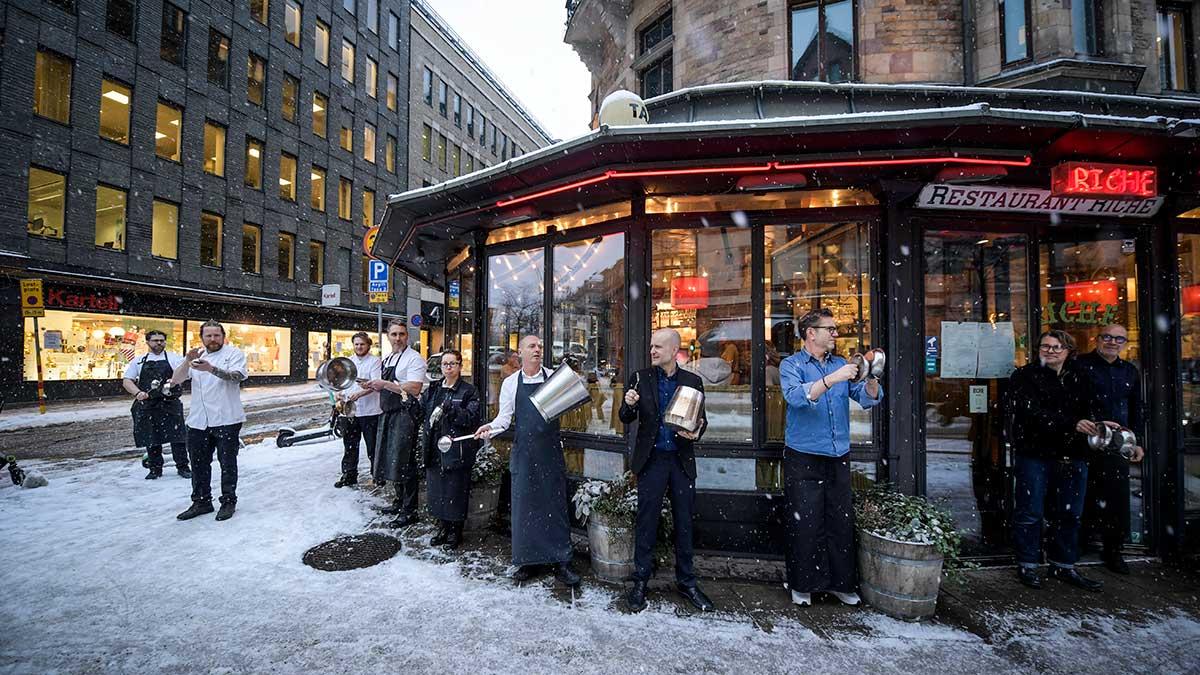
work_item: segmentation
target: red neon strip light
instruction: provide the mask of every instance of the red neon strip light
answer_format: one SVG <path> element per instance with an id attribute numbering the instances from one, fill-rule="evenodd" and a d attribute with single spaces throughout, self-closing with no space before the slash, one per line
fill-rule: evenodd
<path id="1" fill-rule="evenodd" d="M 1025 156 L 1018 160 L 955 157 L 931 157 L 892 159 L 868 159 L 786 164 L 777 161 L 759 165 L 736 165 L 732 166 L 632 171 L 609 170 L 602 174 L 520 197 L 496 201 L 496 207 L 503 207 L 536 199 L 602 182 L 614 178 L 623 178 L 728 173 L 754 173 L 775 170 L 785 170 L 930 164 L 959 164 L 1024 167 L 1032 165 L 1031 156 Z"/>

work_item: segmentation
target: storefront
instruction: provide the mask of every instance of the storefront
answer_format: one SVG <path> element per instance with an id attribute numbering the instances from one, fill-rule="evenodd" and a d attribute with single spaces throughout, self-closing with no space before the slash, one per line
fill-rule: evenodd
<path id="1" fill-rule="evenodd" d="M 1149 458 L 1135 471 L 1130 497 L 1134 545 L 1167 554 L 1200 541 L 1200 434 L 1190 430 L 1200 399 L 1200 225 L 1195 150 L 1200 105 L 1130 97 L 922 87 L 728 85 L 677 92 L 651 102 L 651 126 L 606 128 L 476 174 L 392 198 L 373 253 L 447 293 L 446 333 L 494 407 L 501 379 L 516 367 L 511 354 L 523 333 L 542 335 L 551 367 L 566 359 L 587 379 L 594 403 L 564 417 L 567 461 L 574 478 L 614 476 L 625 468 L 628 438 L 615 413 L 627 374 L 645 365 L 648 333 L 669 326 L 684 336 L 679 360 L 705 377 L 710 426 L 698 450 L 697 547 L 734 555 L 778 555 L 783 516 L 780 496 L 785 404 L 780 391 L 779 363 L 800 348 L 794 323 L 815 306 L 834 310 L 843 355 L 879 346 L 889 353 L 886 406 L 851 412 L 852 453 L 856 482 L 889 481 L 908 491 L 946 499 L 964 531 L 969 553 L 981 557 L 1006 556 L 1012 499 L 1012 461 L 1000 408 L 1010 372 L 1027 361 L 1040 330 L 1063 327 L 1089 352 L 1102 325 L 1121 322 L 1130 336 L 1123 355 L 1141 367 L 1147 410 L 1140 430 Z"/>

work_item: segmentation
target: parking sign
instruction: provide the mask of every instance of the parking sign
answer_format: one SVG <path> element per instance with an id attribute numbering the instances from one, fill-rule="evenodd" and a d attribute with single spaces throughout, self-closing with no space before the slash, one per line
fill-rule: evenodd
<path id="1" fill-rule="evenodd" d="M 370 260 L 368 274 L 368 291 L 371 293 L 383 293 L 385 294 L 389 292 L 389 279 L 388 266 L 385 262 L 377 260 Z"/>

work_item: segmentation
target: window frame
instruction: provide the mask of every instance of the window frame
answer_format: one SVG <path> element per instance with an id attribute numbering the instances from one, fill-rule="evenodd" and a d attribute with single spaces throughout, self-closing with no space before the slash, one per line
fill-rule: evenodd
<path id="1" fill-rule="evenodd" d="M 332 38 L 331 29 L 329 25 L 317 18 L 314 24 L 314 60 L 319 64 L 327 68 L 329 67 L 331 42 Z M 323 42 L 317 38 L 322 34 L 324 35 L 323 48 L 323 57 L 321 47 Z"/>
<path id="2" fill-rule="evenodd" d="M 295 281 L 295 252 L 296 234 L 283 231 L 279 231 L 277 241 L 277 256 L 276 267 L 277 276 L 280 280 Z M 285 251 L 285 241 L 287 245 L 286 250 L 288 254 L 288 262 L 286 270 L 284 268 L 281 254 Z M 283 271 L 285 274 L 278 274 Z"/>
<path id="3" fill-rule="evenodd" d="M 1000 56 L 1000 64 L 1002 70 L 1013 66 L 1017 66 L 1031 62 L 1033 58 L 1032 42 L 1033 38 L 1032 13 L 1031 0 L 997 0 L 998 14 L 998 25 Z M 1026 55 L 1018 59 L 1009 60 L 1006 47 L 1006 26 L 1005 5 L 1011 1 L 1024 2 L 1026 41 Z"/>
<path id="4" fill-rule="evenodd" d="M 124 125 L 125 137 L 123 141 L 105 135 L 103 125 L 98 124 L 98 134 L 101 139 L 127 147 L 130 145 L 132 131 L 131 112 L 132 114 L 133 95 L 132 86 L 108 75 L 104 74 L 101 81 L 101 99 L 98 111 L 99 120 L 103 119 L 106 98 L 104 88 L 110 84 L 127 90 L 122 93 L 129 99 L 127 103 L 123 104 L 114 101 L 114 105 L 125 105 L 125 116 Z"/>
<path id="5" fill-rule="evenodd" d="M 372 164 L 376 164 L 377 160 L 376 155 L 377 151 L 378 131 L 375 125 L 369 122 L 364 121 L 363 132 L 363 137 L 362 158 L 366 161 Z"/>
<path id="6" fill-rule="evenodd" d="M 105 25 L 106 31 L 122 38 L 128 41 L 136 44 L 138 5 L 137 0 L 106 0 L 105 19 Z M 113 18 L 113 14 L 112 10 L 114 3 L 120 3 L 129 8 L 129 24 L 127 32 L 119 31 L 113 28 L 115 22 Z"/>
<path id="7" fill-rule="evenodd" d="M 261 275 L 262 241 L 262 233 L 263 229 L 261 225 L 243 221 L 242 238 L 241 272 L 245 274 Z M 247 232 L 253 230 L 255 238 L 254 259 L 254 270 L 247 270 L 245 265 L 246 261 L 246 240 Z"/>
<path id="8" fill-rule="evenodd" d="M 1191 6 L 1178 2 L 1155 2 L 1155 38 L 1161 38 L 1158 34 L 1158 23 L 1159 15 L 1166 11 L 1180 12 L 1184 22 L 1184 41 L 1183 50 L 1185 55 L 1183 64 L 1186 69 L 1185 89 L 1168 88 L 1164 82 L 1160 82 L 1160 90 L 1165 92 L 1196 93 L 1195 43 L 1196 39 L 1194 34 L 1193 11 Z M 1161 76 L 1162 63 L 1160 61 L 1159 70 Z"/>
<path id="9" fill-rule="evenodd" d="M 828 83 L 827 66 L 827 48 L 825 37 L 828 33 L 825 6 L 842 1 L 814 0 L 790 0 L 787 6 L 787 44 L 786 51 L 788 79 L 792 81 L 815 81 Z M 794 80 L 792 71 L 795 65 L 792 61 L 794 38 L 792 30 L 792 15 L 795 10 L 809 8 L 814 6 L 818 7 L 818 25 L 816 37 L 818 44 L 818 72 L 819 76 L 817 80 Z M 852 54 L 853 71 L 846 82 L 860 82 L 860 28 L 858 12 L 858 0 L 850 0 L 851 5 L 853 49 Z"/>
<path id="10" fill-rule="evenodd" d="M 178 111 L 179 115 L 179 123 L 176 127 L 175 136 L 175 141 L 177 158 L 168 157 L 158 153 L 157 146 L 157 136 L 156 141 L 155 157 L 178 164 L 182 163 L 183 156 L 182 151 L 183 140 L 182 129 L 184 122 L 184 108 L 160 98 L 156 100 L 156 135 L 158 126 L 157 121 L 160 106 L 166 108 Z"/>
<path id="11" fill-rule="evenodd" d="M 326 168 L 318 165 L 314 164 L 310 166 L 310 208 L 316 212 L 325 213 L 327 209 L 328 172 Z M 321 185 L 319 191 L 316 187 L 316 179 L 313 178 L 313 173 L 320 173 L 320 179 Z M 319 195 L 320 201 L 319 206 L 316 202 Z"/>
<path id="12" fill-rule="evenodd" d="M 448 118 L 448 93 L 449 87 L 447 83 L 444 79 L 439 78 L 437 92 L 438 110 L 440 115 L 444 118 Z"/>
<path id="13" fill-rule="evenodd" d="M 25 193 L 27 206 L 25 219 L 27 224 L 25 235 L 45 240 L 65 241 L 70 194 L 68 173 L 61 172 L 41 165 L 31 163 L 27 175 L 25 183 Z M 29 209 L 33 202 L 31 197 L 32 186 L 30 182 L 33 178 L 33 170 L 53 175 L 62 179 L 62 207 L 59 215 L 61 222 L 58 236 L 51 236 L 43 234 L 36 234 L 29 231 L 31 224 Z"/>
<path id="14" fill-rule="evenodd" d="M 285 71 L 283 75 L 283 79 L 281 87 L 281 105 L 280 109 L 281 119 L 292 124 L 298 124 L 298 118 L 299 100 L 301 85 L 300 79 Z M 290 118 L 287 112 L 288 110 L 288 100 L 287 93 L 289 84 L 293 86 L 294 94 L 292 98 L 291 113 Z"/>
<path id="15" fill-rule="evenodd" d="M 170 2 L 165 0 L 163 4 L 162 19 L 160 31 L 160 46 L 159 53 L 160 59 L 183 69 L 187 61 L 188 12 Z M 165 42 L 168 26 L 168 8 L 172 9 L 183 17 L 182 24 L 182 31 L 179 35 L 177 44 L 178 50 L 178 60 L 172 60 L 165 55 Z"/>
<path id="16" fill-rule="evenodd" d="M 203 130 L 204 136 L 204 154 L 202 157 L 202 170 L 204 174 L 221 178 L 225 178 L 225 173 L 227 154 L 228 130 L 225 126 L 210 119 L 205 119 Z M 209 171 L 207 167 L 208 158 L 207 153 L 209 141 L 208 137 L 210 129 L 215 130 L 220 133 L 219 144 L 217 148 L 219 155 L 216 167 L 217 171 Z"/>
<path id="17" fill-rule="evenodd" d="M 341 54 L 340 74 L 342 81 L 352 85 L 355 83 L 356 53 L 356 44 L 343 36 Z M 345 58 L 349 52 L 349 59 Z M 349 71 L 349 77 L 346 76 Z"/>
<path id="18" fill-rule="evenodd" d="M 398 112 L 398 97 L 399 87 L 398 76 L 390 72 L 386 72 L 385 87 L 385 105 L 389 111 Z"/>
<path id="19" fill-rule="evenodd" d="M 294 203 L 298 203 L 298 178 L 299 166 L 298 157 L 291 153 L 281 150 L 279 157 L 279 199 Z M 284 159 L 291 159 L 291 165 L 290 196 L 284 194 L 284 184 L 281 182 L 285 179 L 284 170 Z"/>
<path id="20" fill-rule="evenodd" d="M 181 206 L 180 203 L 156 197 L 152 198 L 151 223 L 151 242 L 150 253 L 152 257 L 161 260 L 178 261 L 179 255 L 178 247 L 179 241 L 180 219 Z M 170 257 L 160 255 L 155 252 L 155 205 L 161 204 L 174 210 L 174 255 Z"/>
<path id="21" fill-rule="evenodd" d="M 67 126 L 71 126 L 71 116 L 73 104 L 74 68 L 74 59 L 54 50 L 38 45 L 35 56 L 34 91 L 32 111 L 37 117 Z M 42 69 L 38 67 L 37 62 L 44 54 L 47 58 L 60 61 L 67 66 L 67 81 L 65 89 L 67 93 L 64 119 L 49 115 L 39 111 L 39 106 L 42 96 L 38 93 L 46 87 L 38 85 L 40 74 Z M 61 97 L 52 96 L 52 98 L 61 99 Z"/>
<path id="22" fill-rule="evenodd" d="M 324 260 L 325 242 L 314 240 L 309 240 L 309 283 L 313 285 L 320 285 L 324 283 Z M 316 275 L 314 280 L 314 261 L 316 261 Z M 314 256 L 314 251 L 318 254 Z"/>
<path id="23" fill-rule="evenodd" d="M 321 92 L 314 90 L 312 95 L 310 111 L 311 115 L 311 124 L 310 129 L 313 135 L 328 141 L 329 103 L 329 97 Z M 319 134 L 317 130 L 317 112 L 315 109 L 318 103 L 317 98 L 321 99 L 322 106 L 321 115 L 322 122 Z"/>
<path id="24" fill-rule="evenodd" d="M 200 257 L 199 264 L 203 267 L 210 269 L 223 269 L 223 236 L 224 216 L 210 211 L 201 211 L 200 215 L 199 242 L 200 248 L 198 252 Z M 209 216 L 216 219 L 216 240 L 214 248 L 215 257 L 215 261 L 211 263 L 207 262 L 203 259 L 205 216 Z"/>
<path id="25" fill-rule="evenodd" d="M 206 73 L 207 81 L 220 87 L 225 90 L 229 90 L 230 76 L 230 60 L 232 43 L 230 38 L 213 27 L 210 26 L 209 34 L 207 63 L 206 68 Z M 213 80 L 214 46 L 214 38 L 219 38 L 216 42 L 219 50 L 220 40 L 224 40 L 225 55 L 222 77 L 218 80 Z"/>
<path id="26" fill-rule="evenodd" d="M 269 64 L 266 58 L 250 51 L 247 56 L 247 78 L 246 103 L 260 107 L 265 107 L 268 89 L 268 78 Z M 262 79 L 258 84 L 257 88 L 252 86 L 252 82 L 254 67 L 256 60 L 262 64 Z M 259 100 L 255 101 L 252 97 L 252 91 L 257 90 L 259 93 Z"/>
<path id="27" fill-rule="evenodd" d="M 289 44 L 300 50 L 302 44 L 303 20 L 303 5 L 297 0 L 284 0 L 285 9 L 284 36 L 285 43 Z M 296 20 L 295 43 L 289 37 L 288 24 L 289 18 L 293 13 L 293 7 Z"/>
<path id="28" fill-rule="evenodd" d="M 244 186 L 250 189 L 258 191 L 263 191 L 263 166 L 265 158 L 265 142 L 248 135 L 245 138 L 243 182 Z M 257 185 L 249 183 L 251 162 L 252 157 L 251 152 L 252 149 L 257 149 L 259 155 L 255 158 L 257 165 Z"/>
<path id="29" fill-rule="evenodd" d="M 338 218 L 343 221 L 352 222 L 353 216 L 353 180 L 344 176 L 339 176 L 338 191 Z M 343 194 L 346 198 L 343 203 Z"/>

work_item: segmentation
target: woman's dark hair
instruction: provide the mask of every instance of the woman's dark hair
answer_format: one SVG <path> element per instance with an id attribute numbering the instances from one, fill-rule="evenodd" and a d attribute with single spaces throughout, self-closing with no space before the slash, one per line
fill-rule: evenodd
<path id="1" fill-rule="evenodd" d="M 823 318 L 834 318 L 834 314 L 830 309 L 822 307 L 810 311 L 801 317 L 797 325 L 800 340 L 807 340 L 807 329 L 818 327 L 819 321 Z"/>
<path id="2" fill-rule="evenodd" d="M 446 355 L 453 355 L 457 358 L 459 366 L 463 365 L 463 357 L 460 351 L 456 349 L 445 349 L 441 352 L 443 357 Z"/>
<path id="3" fill-rule="evenodd" d="M 1040 347 L 1043 340 L 1048 337 L 1056 339 L 1067 351 L 1068 357 L 1073 357 L 1076 352 L 1076 345 L 1073 337 L 1065 331 L 1057 329 L 1053 329 L 1044 332 L 1039 336 L 1038 343 L 1038 351 L 1040 351 Z"/>

